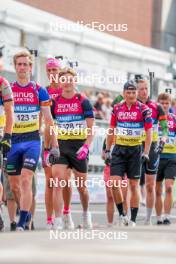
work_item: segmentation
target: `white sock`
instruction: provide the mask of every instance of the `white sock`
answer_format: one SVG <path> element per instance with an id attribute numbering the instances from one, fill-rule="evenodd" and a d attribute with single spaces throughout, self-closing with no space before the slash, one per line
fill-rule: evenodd
<path id="1" fill-rule="evenodd" d="M 157 221 L 162 221 L 162 216 L 160 215 L 161 216 L 157 216 Z"/>
<path id="2" fill-rule="evenodd" d="M 83 211 L 83 214 L 86 215 L 89 213 L 89 210 L 85 211 Z"/>
<path id="3" fill-rule="evenodd" d="M 146 208 L 146 221 L 151 221 L 151 219 L 153 208 Z"/>

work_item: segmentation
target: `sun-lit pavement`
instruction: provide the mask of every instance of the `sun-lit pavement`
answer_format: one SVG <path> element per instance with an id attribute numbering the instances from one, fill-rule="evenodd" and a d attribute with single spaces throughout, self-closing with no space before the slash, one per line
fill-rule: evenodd
<path id="1" fill-rule="evenodd" d="M 101 263 L 154 263 L 175 263 L 176 255 L 175 244 L 176 246 L 176 239 L 175 230 L 176 226 L 167 228 L 147 227 L 138 227 L 135 229 L 126 228 L 125 230 L 119 229 L 104 230 L 104 236 L 109 232 L 127 232 L 127 240 L 117 240 L 99 239 L 97 238 L 80 240 L 82 239 L 50 239 L 49 231 L 39 231 L 32 233 L 30 232 L 1 234 L 1 238 L 0 257 L 1 263 L 78 263 L 96 263 L 101 260 Z"/>
<path id="2" fill-rule="evenodd" d="M 145 209 L 141 208 L 137 228 L 126 227 L 121 228 L 117 225 L 110 229 L 107 228 L 105 224 L 105 216 L 104 205 L 91 205 L 91 209 L 94 223 L 94 229 L 92 230 L 84 231 L 80 229 L 76 229 L 75 231 L 59 232 L 56 231 L 52 232 L 44 230 L 45 228 L 45 214 L 43 205 L 39 205 L 37 208 L 35 220 L 36 231 L 17 232 L 13 233 L 8 231 L 6 227 L 6 232 L 0 234 L 0 263 L 66 263 L 97 263 L 97 261 L 101 261 L 101 263 L 147 263 L 151 263 L 156 262 L 162 264 L 171 263 L 175 263 L 176 257 L 176 219 L 172 218 L 173 224 L 170 226 L 144 226 L 143 224 Z M 76 227 L 81 223 L 81 211 L 80 205 L 72 205 L 73 217 Z M 173 215 L 175 215 L 175 208 L 173 211 Z M 155 223 L 155 219 L 153 217 L 153 223 Z M 6 216 L 6 223 L 8 224 Z"/>

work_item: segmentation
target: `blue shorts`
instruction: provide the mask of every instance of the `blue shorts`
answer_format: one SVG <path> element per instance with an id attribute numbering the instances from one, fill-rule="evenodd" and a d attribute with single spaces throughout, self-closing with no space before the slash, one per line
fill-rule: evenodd
<path id="1" fill-rule="evenodd" d="M 10 151 L 7 156 L 7 159 L 6 170 L 9 176 L 10 175 L 16 175 L 16 176 L 21 174 L 21 169 L 24 168 L 28 169 L 35 172 L 38 162 L 40 155 L 41 148 L 41 144 L 39 140 L 34 140 L 36 141 L 29 141 L 12 144 L 12 147 Z"/>

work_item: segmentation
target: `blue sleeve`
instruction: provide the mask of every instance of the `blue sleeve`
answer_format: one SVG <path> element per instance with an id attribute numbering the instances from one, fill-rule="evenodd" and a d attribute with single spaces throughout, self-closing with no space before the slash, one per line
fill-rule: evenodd
<path id="1" fill-rule="evenodd" d="M 93 108 L 89 100 L 88 99 L 84 99 L 82 103 L 83 113 L 84 111 L 84 117 L 87 118 L 94 118 Z"/>
<path id="2" fill-rule="evenodd" d="M 50 104 L 50 98 L 48 93 L 46 89 L 47 88 L 40 87 L 38 91 L 39 95 L 39 101 L 41 106 L 49 106 Z"/>

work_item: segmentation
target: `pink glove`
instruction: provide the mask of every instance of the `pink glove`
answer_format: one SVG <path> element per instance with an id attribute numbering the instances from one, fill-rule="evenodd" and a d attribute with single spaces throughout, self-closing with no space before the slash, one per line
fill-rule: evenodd
<path id="1" fill-rule="evenodd" d="M 46 149 L 45 149 L 43 153 L 43 167 L 50 167 L 49 160 L 50 150 Z"/>
<path id="2" fill-rule="evenodd" d="M 85 160 L 87 157 L 89 150 L 89 146 L 86 144 L 85 144 L 77 151 L 76 155 L 77 153 L 77 159 L 80 160 Z"/>

